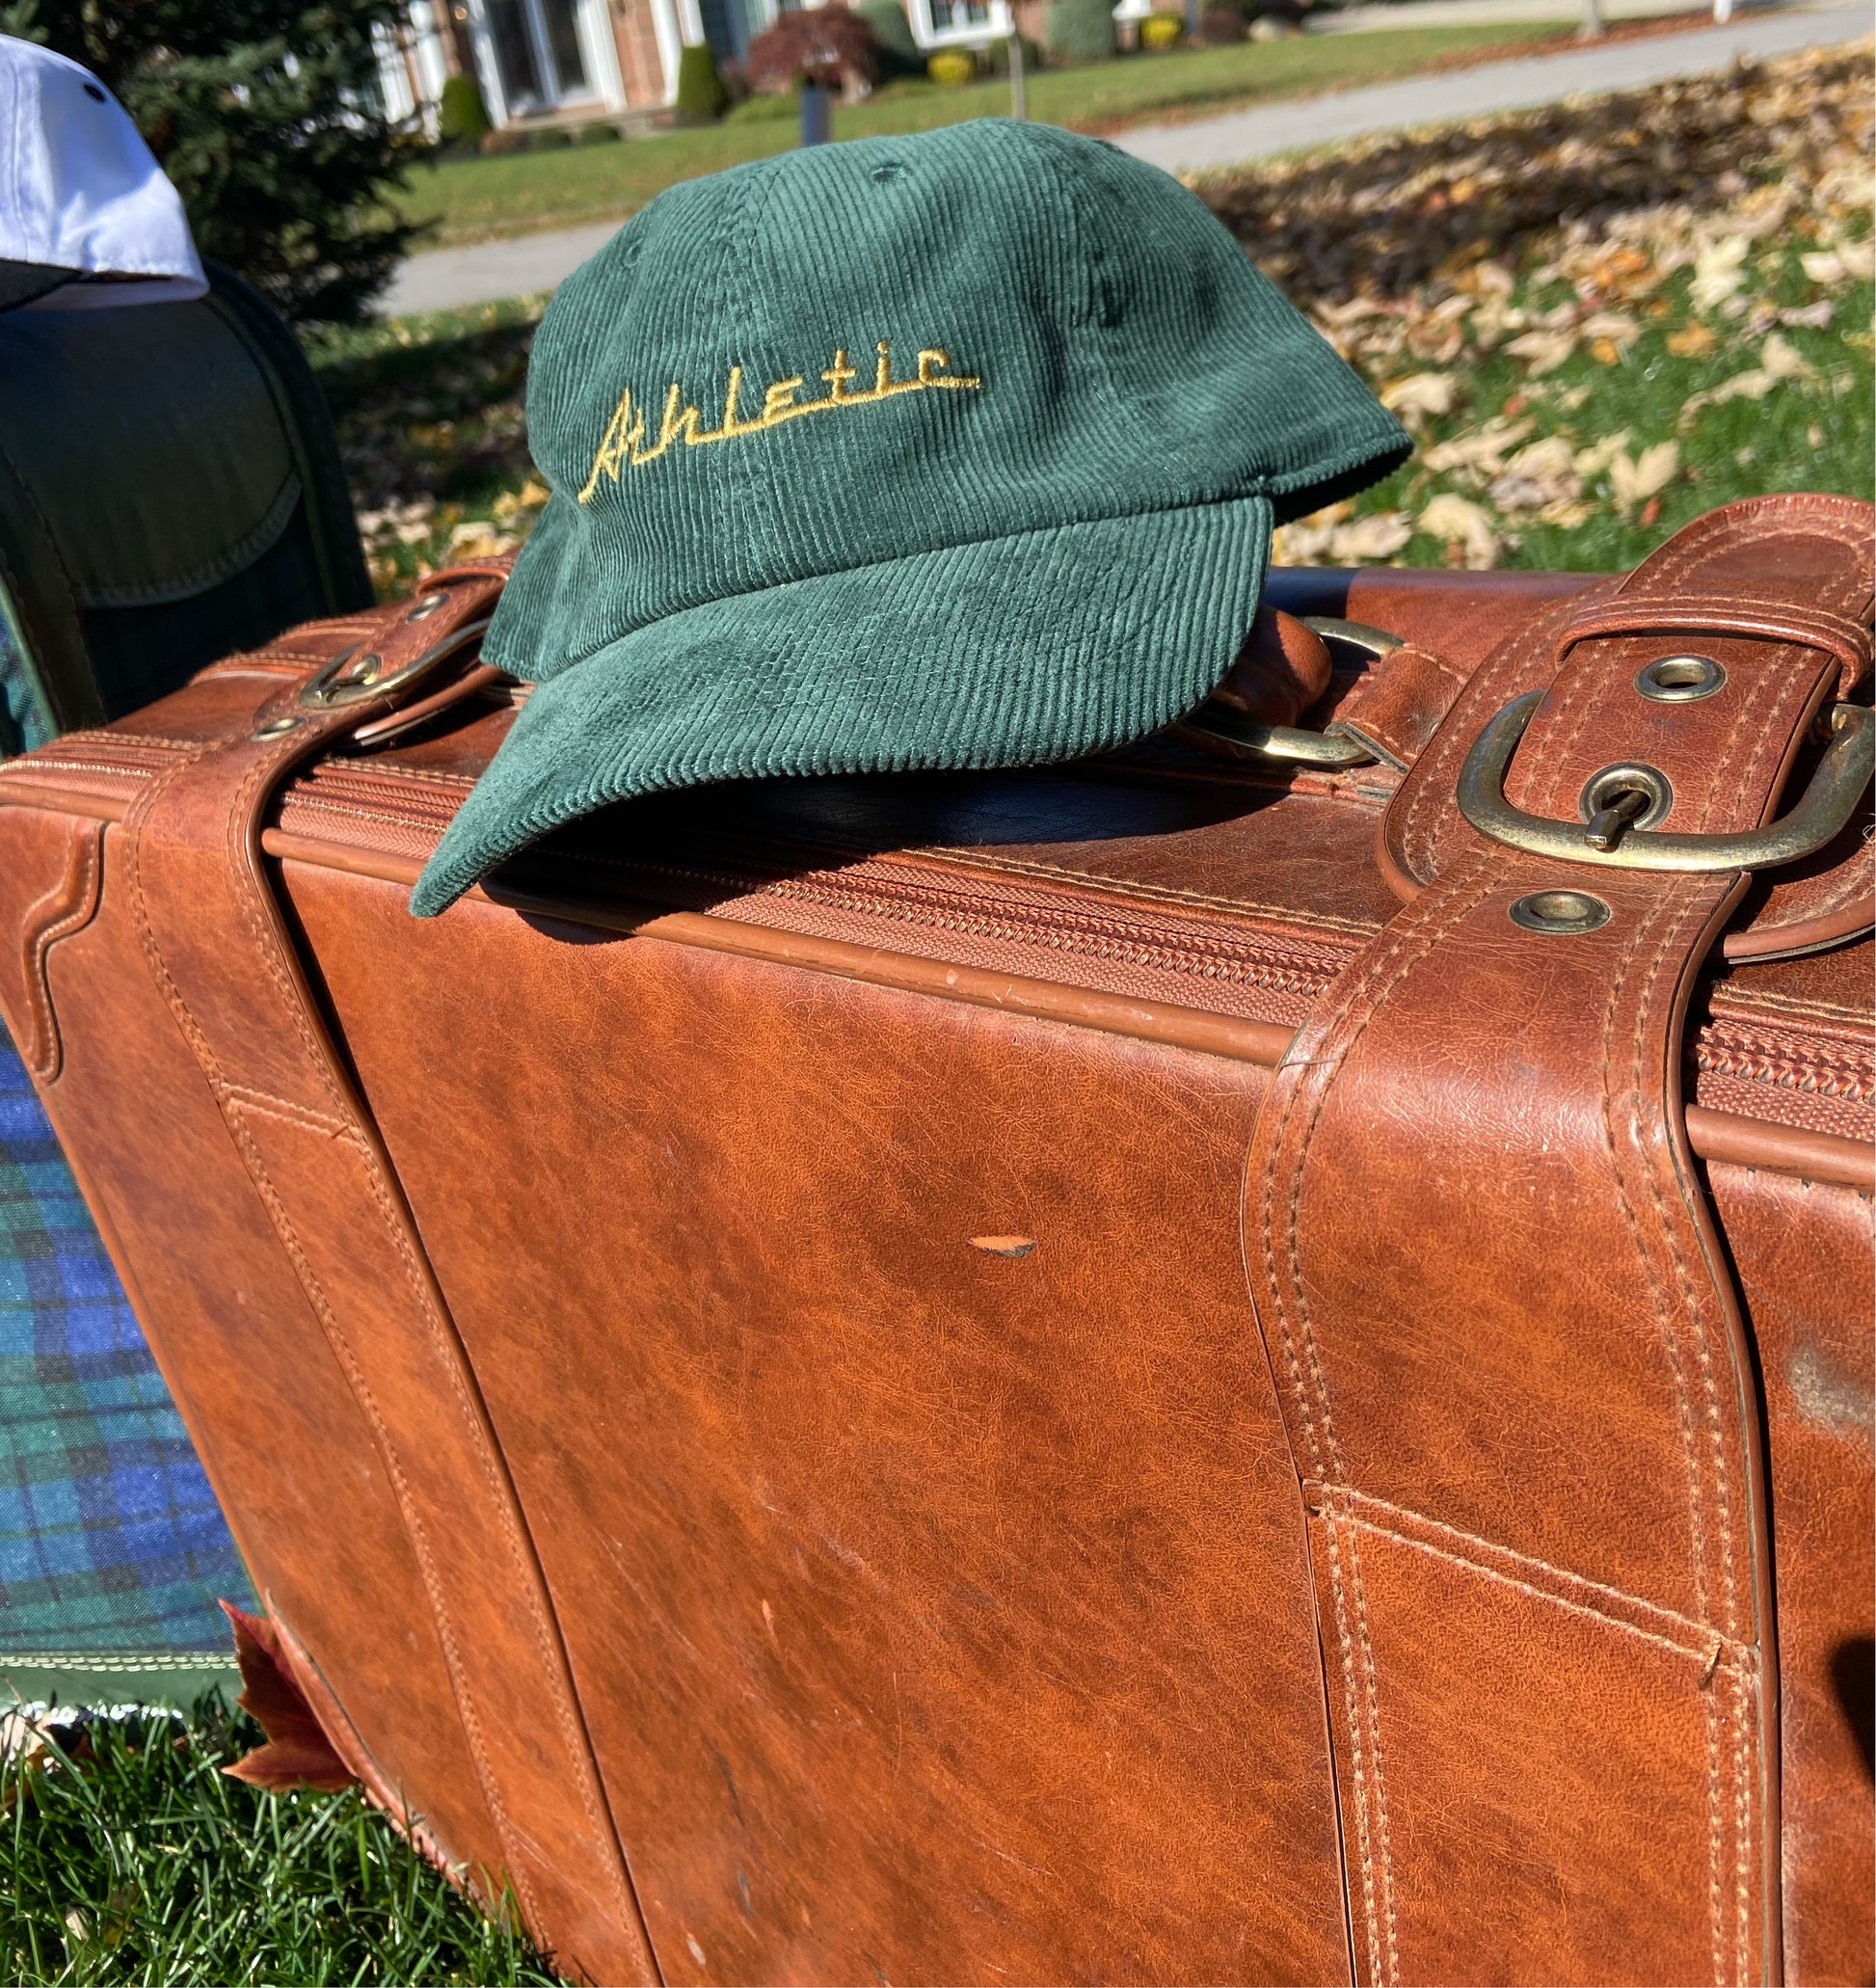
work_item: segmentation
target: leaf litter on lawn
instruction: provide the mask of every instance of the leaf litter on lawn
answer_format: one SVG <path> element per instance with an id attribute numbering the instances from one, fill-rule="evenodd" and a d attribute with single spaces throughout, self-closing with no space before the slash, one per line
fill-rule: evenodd
<path id="1" fill-rule="evenodd" d="M 1871 75 L 1868 44 L 1740 66 L 1720 75 L 1356 144 L 1338 152 L 1194 179 L 1196 189 L 1421 441 L 1415 459 L 1380 487 L 1280 531 L 1278 559 L 1359 564 L 1396 536 L 1402 561 L 1588 567 L 1630 565 L 1676 524 L 1728 498 L 1786 487 L 1871 494 Z"/>

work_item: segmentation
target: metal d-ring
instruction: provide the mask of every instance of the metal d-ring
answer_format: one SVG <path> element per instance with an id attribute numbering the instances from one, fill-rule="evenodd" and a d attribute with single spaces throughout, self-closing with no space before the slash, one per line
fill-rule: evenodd
<path id="1" fill-rule="evenodd" d="M 1876 766 L 1876 730 L 1869 709 L 1839 703 L 1829 712 L 1831 740 L 1802 798 L 1783 818 L 1762 829 L 1736 834 L 1685 834 L 1635 827 L 1619 836 L 1609 848 L 1598 848 L 1588 838 L 1593 824 L 1533 816 L 1506 801 L 1502 785 L 1516 746 L 1545 692 L 1538 689 L 1513 700 L 1485 727 L 1466 757 L 1458 784 L 1457 802 L 1464 819 L 1485 835 L 1524 852 L 1573 863 L 1639 871 L 1694 873 L 1771 868 L 1799 860 L 1827 845 L 1852 817 Z"/>
<path id="2" fill-rule="evenodd" d="M 386 672 L 382 654 L 354 647 L 328 662 L 299 692 L 301 704 L 311 708 L 332 709 L 402 691 L 487 631 L 491 616 L 459 627 L 409 663 Z"/>
<path id="3" fill-rule="evenodd" d="M 1169 729 L 1207 750 L 1227 757 L 1340 769 L 1372 763 L 1379 757 L 1371 745 L 1352 734 L 1264 724 L 1210 703 Z M 1327 616 L 1303 616 L 1301 624 L 1327 643 L 1341 643 L 1376 660 L 1404 646 L 1403 638 L 1369 625 Z"/>

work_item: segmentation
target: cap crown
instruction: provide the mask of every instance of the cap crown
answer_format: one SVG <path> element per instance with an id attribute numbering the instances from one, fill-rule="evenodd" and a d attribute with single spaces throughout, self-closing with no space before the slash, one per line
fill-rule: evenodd
<path id="1" fill-rule="evenodd" d="M 1406 453 L 1406 436 L 1188 189 L 1107 145 L 1050 126 L 983 119 L 919 137 L 872 139 L 803 149 L 668 189 L 560 287 L 536 339 L 527 398 L 532 448 L 554 493 L 505 596 L 489 649 L 518 673 L 547 678 L 626 632 L 688 607 L 913 554 L 1059 525 L 1266 494 L 1280 516 L 1323 502 L 1345 472 L 1369 481 L 1378 456 Z"/>
<path id="2" fill-rule="evenodd" d="M 106 283 L 72 282 L 40 299 L 38 308 L 94 309 L 201 297 L 208 287 L 179 198 L 123 107 L 84 67 L 47 48 L 0 34 L 0 142 L 7 155 L 0 176 L 0 261 L 41 266 L 76 276 L 138 280 Z"/>

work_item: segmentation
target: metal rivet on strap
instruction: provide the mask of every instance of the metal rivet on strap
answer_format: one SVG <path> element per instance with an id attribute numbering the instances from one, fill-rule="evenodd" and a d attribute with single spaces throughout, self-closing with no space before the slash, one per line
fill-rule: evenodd
<path id="1" fill-rule="evenodd" d="M 1651 661 L 1638 673 L 1634 685 L 1641 695 L 1653 701 L 1675 703 L 1691 702 L 1712 695 L 1721 688 L 1727 679 L 1725 669 L 1712 658 L 1691 653 L 1667 656 Z"/>
<path id="2" fill-rule="evenodd" d="M 448 604 L 450 596 L 446 589 L 437 589 L 423 595 L 415 602 L 407 613 L 406 620 L 410 622 L 417 622 L 430 616 Z"/>
<path id="3" fill-rule="evenodd" d="M 1515 900 L 1508 911 L 1513 922 L 1527 930 L 1555 934 L 1589 933 L 1606 923 L 1612 915 L 1610 906 L 1601 899 L 1577 890 L 1554 889 L 1530 894 Z"/>
<path id="4" fill-rule="evenodd" d="M 298 728 L 301 719 L 290 714 L 270 721 L 256 728 L 252 736 L 256 740 L 265 740 L 281 737 Z"/>

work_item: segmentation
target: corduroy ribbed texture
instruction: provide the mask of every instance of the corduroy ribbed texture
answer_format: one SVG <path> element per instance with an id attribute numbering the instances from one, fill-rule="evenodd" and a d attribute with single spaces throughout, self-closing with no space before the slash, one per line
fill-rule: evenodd
<path id="1" fill-rule="evenodd" d="M 559 822 L 633 793 L 730 777 L 1054 763 L 1145 737 L 1203 700 L 1226 670 L 1257 605 L 1272 525 L 1386 473 L 1408 450 L 1404 432 L 1190 191 L 1109 146 L 1048 126 L 980 120 L 935 133 L 804 149 L 669 189 L 562 286 L 541 326 L 529 376 L 530 443 L 553 495 L 506 591 L 484 655 L 539 686 L 418 882 L 412 908 L 438 912 L 492 866 Z"/>

